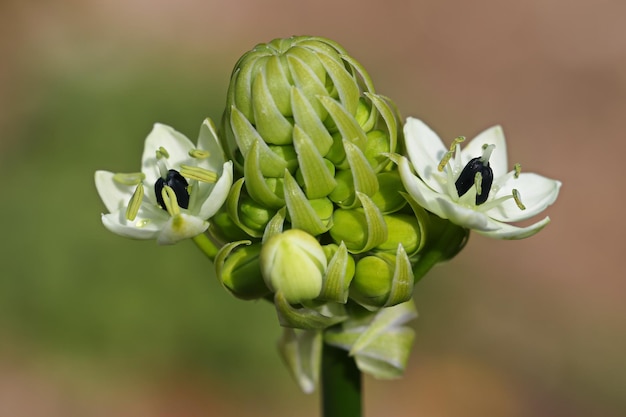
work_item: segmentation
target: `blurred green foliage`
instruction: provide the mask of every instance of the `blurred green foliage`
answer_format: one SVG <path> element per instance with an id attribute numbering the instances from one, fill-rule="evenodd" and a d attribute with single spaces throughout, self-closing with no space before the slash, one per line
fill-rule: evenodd
<path id="1" fill-rule="evenodd" d="M 189 240 L 170 247 L 158 247 L 154 241 L 133 241 L 111 234 L 100 223 L 100 213 L 105 210 L 95 190 L 93 175 L 96 169 L 130 172 L 139 169 L 143 142 L 155 121 L 169 124 L 195 141 L 202 120 L 209 115 L 218 121 L 222 111 L 228 72 L 217 78 L 223 85 L 213 81 L 215 77 L 200 70 L 203 65 L 182 71 L 170 65 L 152 65 L 145 63 L 97 72 L 81 69 L 52 73 L 38 79 L 28 94 L 33 103 L 27 116 L 19 125 L 0 161 L 4 178 L 0 216 L 2 222 L 0 296 L 0 346 L 27 346 L 39 354 L 66 357 L 85 357 L 122 367 L 179 369 L 204 367 L 225 377 L 245 369 L 247 373 L 263 372 L 278 362 L 274 347 L 280 331 L 270 304 L 243 302 L 235 299 L 221 288 L 214 274 L 213 266 Z"/>

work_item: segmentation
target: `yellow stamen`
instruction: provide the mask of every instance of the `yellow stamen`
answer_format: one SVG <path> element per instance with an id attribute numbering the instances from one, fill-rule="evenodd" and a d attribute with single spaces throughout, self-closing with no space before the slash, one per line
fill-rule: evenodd
<path id="1" fill-rule="evenodd" d="M 188 154 L 193 158 L 200 159 L 205 159 L 209 157 L 211 153 L 205 150 L 195 149 L 191 149 Z"/>
<path id="2" fill-rule="evenodd" d="M 449 149 L 450 151 L 454 152 L 456 146 L 464 142 L 467 139 L 463 136 L 457 136 L 453 141 Z"/>
<path id="3" fill-rule="evenodd" d="M 463 136 L 459 136 L 454 139 L 449 149 L 444 155 L 438 166 L 438 171 L 441 173 L 454 154 L 457 146 L 458 145 L 465 141 L 465 137 Z"/>
<path id="4" fill-rule="evenodd" d="M 114 174 L 113 179 L 116 182 L 120 184 L 129 186 L 136 185 L 140 184 L 145 178 L 145 174 L 141 172 L 134 173 L 118 173 Z"/>
<path id="5" fill-rule="evenodd" d="M 442 172 L 444 168 L 447 164 L 451 158 L 454 154 L 454 152 L 453 151 L 449 151 L 444 154 L 444 155 L 438 166 L 438 171 L 441 172 Z"/>
<path id="6" fill-rule="evenodd" d="M 167 212 L 173 217 L 180 214 L 180 208 L 178 204 L 176 195 L 174 191 L 171 187 L 166 185 L 163 188 L 161 192 L 164 204 L 165 204 Z"/>
<path id="7" fill-rule="evenodd" d="M 476 193 L 477 195 L 481 195 L 482 193 L 482 173 L 480 172 L 476 172 L 474 180 L 474 184 L 476 188 Z"/>
<path id="8" fill-rule="evenodd" d="M 514 166 L 514 177 L 515 179 L 519 178 L 519 176 L 521 172 L 521 165 L 520 163 L 516 163 Z"/>
<path id="9" fill-rule="evenodd" d="M 521 200 L 521 196 L 518 190 L 517 189 L 513 189 L 512 192 L 513 197 L 517 205 L 520 209 L 521 210 L 525 210 L 526 208 L 522 202 Z"/>
<path id="10" fill-rule="evenodd" d="M 161 146 L 160 148 L 156 150 L 156 156 L 157 160 L 164 158 L 169 158 L 170 154 L 168 153 L 166 149 Z"/>
<path id="11" fill-rule="evenodd" d="M 186 178 L 208 183 L 215 183 L 218 177 L 216 172 L 208 170 L 203 168 L 190 166 L 186 165 L 181 165 L 180 174 Z"/>
<path id="12" fill-rule="evenodd" d="M 136 188 L 129 202 L 125 215 L 127 220 L 132 221 L 136 218 L 138 212 L 141 205 L 144 194 L 144 188 L 142 183 L 139 183 Z"/>

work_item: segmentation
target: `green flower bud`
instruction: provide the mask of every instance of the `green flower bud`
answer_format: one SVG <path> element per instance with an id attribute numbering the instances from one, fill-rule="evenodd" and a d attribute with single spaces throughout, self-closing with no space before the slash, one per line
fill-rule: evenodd
<path id="1" fill-rule="evenodd" d="M 380 253 L 375 256 L 367 256 L 359 260 L 356 265 L 355 277 L 352 282 L 350 294 L 351 298 L 369 305 L 375 305 L 380 306 L 384 305 L 391 289 L 392 280 L 396 261 L 393 254 Z"/>
<path id="2" fill-rule="evenodd" d="M 237 225 L 226 212 L 222 211 L 216 214 L 211 220 L 210 230 L 212 235 L 222 241 L 230 242 L 248 239 L 250 237 L 240 228 Z"/>
<path id="3" fill-rule="evenodd" d="M 215 261 L 217 276 L 225 288 L 235 296 L 242 299 L 257 299 L 270 294 L 261 274 L 259 257 L 261 250 L 261 244 L 256 244 L 250 245 L 250 241 L 239 241 L 224 246 L 217 255 Z"/>
<path id="4" fill-rule="evenodd" d="M 262 234 L 265 227 L 274 214 L 274 211 L 268 209 L 247 196 L 242 194 L 240 201 L 239 209 L 240 211 L 239 217 L 243 224 L 249 228 L 257 231 Z"/>
<path id="5" fill-rule="evenodd" d="M 387 133 L 379 130 L 374 130 L 367 133 L 367 143 L 365 151 L 365 155 L 369 163 L 374 167 L 384 163 L 389 163 L 389 159 L 383 154 L 390 153 L 390 145 Z"/>
<path id="6" fill-rule="evenodd" d="M 372 200 L 380 209 L 383 214 L 393 213 L 403 208 L 406 204 L 406 200 L 400 191 L 404 189 L 399 173 L 396 169 L 392 171 L 387 171 L 377 174 L 377 178 L 379 185 L 379 189 L 377 193 L 372 196 Z"/>
<path id="7" fill-rule="evenodd" d="M 378 252 L 373 255 L 363 257 L 357 262 L 355 275 L 350 287 L 350 298 L 365 307 L 373 309 L 399 304 L 411 299 L 414 281 L 411 263 L 404 249 L 400 243 L 395 253 Z"/>
<path id="8" fill-rule="evenodd" d="M 412 254 L 416 253 L 422 243 L 422 233 L 420 225 L 417 219 L 413 216 L 405 214 L 392 214 L 383 216 L 387 225 L 388 235 L 388 239 L 375 249 L 382 251 L 396 251 L 398 244 L 402 244 L 408 254 Z"/>
<path id="9" fill-rule="evenodd" d="M 222 122 L 222 141 L 227 154 L 235 163 L 236 174 L 244 177 L 247 193 L 253 200 L 273 212 L 287 206 L 287 219 L 293 228 L 302 229 L 315 236 L 325 233 L 330 225 L 326 204 L 322 211 L 314 201 L 328 198 L 341 208 L 355 208 L 362 205 L 359 192 L 371 198 L 379 189 L 376 175 L 390 162 L 381 154 L 395 151 L 398 139 L 398 115 L 389 99 L 375 94 L 371 79 L 363 67 L 335 42 L 323 38 L 299 36 L 258 45 L 239 59 L 232 73 L 226 108 Z M 251 236 L 258 237 L 260 221 L 248 226 L 242 216 L 241 221 Z M 339 187 L 335 174 L 337 167 L 349 173 L 339 177 L 344 183 Z M 295 176 L 295 181 L 289 180 L 288 175 Z M 332 193 L 346 195 L 329 197 Z M 242 198 L 236 201 L 241 204 L 246 200 Z"/>
<path id="10" fill-rule="evenodd" d="M 334 202 L 341 206 L 346 205 L 350 202 L 354 201 L 355 195 L 354 182 L 352 174 L 350 170 L 339 170 L 335 176 L 336 186 L 334 190 L 330 193 L 328 197 Z"/>
<path id="11" fill-rule="evenodd" d="M 282 233 L 271 236 L 263 245 L 260 256 L 262 274 L 266 284 L 275 293 L 280 292 L 288 303 L 295 304 L 314 299 L 320 294 L 327 262 L 324 251 L 318 241 L 306 232 L 296 229 L 291 229 Z"/>
<path id="12" fill-rule="evenodd" d="M 344 242 L 346 246 L 351 253 L 360 253 L 365 252 L 383 243 L 387 240 L 387 227 L 382 214 L 369 197 L 363 194 L 357 192 L 357 196 L 362 205 L 362 208 L 352 209 L 337 209 L 333 214 L 333 224 L 329 232 L 332 239 L 338 244 Z"/>

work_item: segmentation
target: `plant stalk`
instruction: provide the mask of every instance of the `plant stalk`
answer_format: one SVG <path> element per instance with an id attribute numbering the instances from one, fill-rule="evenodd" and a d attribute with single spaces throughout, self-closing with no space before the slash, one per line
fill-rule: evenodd
<path id="1" fill-rule="evenodd" d="M 361 417 L 362 411 L 362 390 L 361 373 L 357 367 L 353 358 L 349 356 L 347 351 L 325 344 L 324 343 L 322 355 L 321 393 L 322 407 L 322 417 Z"/>

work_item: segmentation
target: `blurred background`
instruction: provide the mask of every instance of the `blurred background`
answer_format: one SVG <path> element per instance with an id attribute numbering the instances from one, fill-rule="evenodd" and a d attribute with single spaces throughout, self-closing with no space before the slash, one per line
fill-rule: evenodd
<path id="1" fill-rule="evenodd" d="M 274 350 L 280 330 L 270 305 L 237 301 L 221 289 L 210 265 L 189 241 L 165 249 L 152 242 L 130 241 L 107 232 L 99 221 L 103 207 L 92 184 L 94 170 L 133 171 L 139 162 L 144 139 L 155 121 L 171 125 L 194 140 L 204 117 L 220 118 L 231 69 L 238 57 L 258 43 L 295 34 L 321 35 L 338 41 L 369 70 L 379 92 L 394 98 L 404 116 L 417 116 L 428 122 L 447 141 L 460 134 L 471 137 L 492 124 L 504 125 L 511 163 L 521 162 L 524 170 L 559 179 L 564 183 L 558 202 L 547 210 L 553 221 L 542 233 L 528 240 L 501 243 L 473 234 L 467 247 L 456 259 L 437 268 L 418 285 L 415 299 L 421 317 L 414 323 L 418 333 L 406 378 L 389 383 L 365 378 L 366 416 L 495 417 L 623 416 L 626 412 L 626 275 L 622 260 L 626 230 L 623 156 L 626 151 L 623 122 L 626 118 L 626 3 L 618 0 L 508 0 L 318 1 L 190 0 L 169 1 L 115 0 L 2 1 L 0 5 L 0 168 L 3 176 L 0 221 L 0 417 L 175 416 L 317 416 L 318 396 L 300 394 Z"/>

